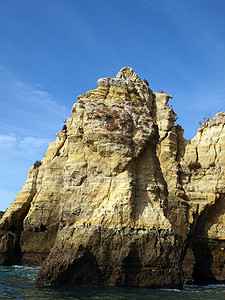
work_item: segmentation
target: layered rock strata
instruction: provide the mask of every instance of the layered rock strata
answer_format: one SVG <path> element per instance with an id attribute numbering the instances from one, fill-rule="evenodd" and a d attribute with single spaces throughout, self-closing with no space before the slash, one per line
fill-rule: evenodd
<path id="1" fill-rule="evenodd" d="M 98 88 L 78 97 L 78 102 L 73 105 L 71 117 L 67 119 L 66 125 L 57 135 L 56 141 L 50 144 L 42 163 L 30 168 L 28 179 L 21 191 L 0 221 L 0 263 L 7 264 L 43 265 L 35 281 L 42 284 L 89 283 L 111 285 L 143 286 L 154 287 L 181 287 L 183 282 L 204 281 L 224 281 L 225 243 L 225 213 L 224 196 L 225 184 L 224 169 L 225 113 L 220 113 L 213 119 L 202 124 L 195 138 L 190 141 L 183 138 L 183 129 L 175 123 L 177 116 L 168 104 L 171 97 L 165 93 L 152 93 L 146 80 L 141 80 L 131 68 L 124 67 L 115 78 L 98 79 Z"/>

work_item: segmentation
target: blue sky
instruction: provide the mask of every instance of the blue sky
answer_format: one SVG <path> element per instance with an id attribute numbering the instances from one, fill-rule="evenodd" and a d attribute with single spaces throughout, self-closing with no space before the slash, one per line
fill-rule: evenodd
<path id="1" fill-rule="evenodd" d="M 196 133 L 201 119 L 208 113 L 214 115 L 225 108 L 225 16 L 225 0 L 81 0 L 0 0 L 0 101 L 1 105 L 0 126 L 0 210 L 5 210 L 17 195 L 26 179 L 28 171 L 36 160 L 41 160 L 50 142 L 55 141 L 55 133 L 61 130 L 64 120 L 71 115 L 71 108 L 77 96 L 97 87 L 97 79 L 101 77 L 114 77 L 123 66 L 131 66 L 140 77 L 148 80 L 153 91 L 162 90 L 172 95 L 174 99 L 170 102 L 178 116 L 178 122 L 184 129 L 186 138 L 191 139 Z"/>

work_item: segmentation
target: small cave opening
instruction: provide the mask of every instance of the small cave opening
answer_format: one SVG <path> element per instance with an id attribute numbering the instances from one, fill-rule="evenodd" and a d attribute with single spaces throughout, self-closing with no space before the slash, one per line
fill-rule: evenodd
<path id="1" fill-rule="evenodd" d="M 43 232 L 47 230 L 46 226 L 41 223 L 40 227 L 40 231 L 41 231 Z"/>
<path id="2" fill-rule="evenodd" d="M 209 254 L 208 254 L 195 263 L 193 271 L 193 276 L 194 284 L 206 284 L 204 285 L 210 284 L 214 284 L 218 283 L 214 275 L 211 271 L 212 260 L 212 256 Z"/>

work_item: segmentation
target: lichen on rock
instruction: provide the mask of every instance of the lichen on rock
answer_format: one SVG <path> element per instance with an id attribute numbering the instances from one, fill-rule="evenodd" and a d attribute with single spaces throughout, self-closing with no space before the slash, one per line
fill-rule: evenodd
<path id="1" fill-rule="evenodd" d="M 61 284 L 92 283 L 96 284 L 156 287 L 181 287 L 184 281 L 203 280 L 203 273 L 208 280 L 224 281 L 224 263 L 225 255 L 222 251 L 225 235 L 225 217 L 224 192 L 225 188 L 223 143 L 224 139 L 224 113 L 219 113 L 214 120 L 202 125 L 195 138 L 190 141 L 183 138 L 183 129 L 175 123 L 177 116 L 168 104 L 171 96 L 164 93 L 153 93 L 146 82 L 141 80 L 132 68 L 124 67 L 115 78 L 102 78 L 98 80 L 98 88 L 78 97 L 78 101 L 73 105 L 71 117 L 66 120 L 66 129 L 58 133 L 56 141 L 50 144 L 41 164 L 36 168 L 32 167 L 28 175 L 28 179 L 21 191 L 0 221 L 0 263 L 5 264 L 19 263 L 29 265 L 43 265 L 35 281 L 41 284 Z M 206 256 L 214 258 L 202 268 L 200 263 L 206 260 Z"/>

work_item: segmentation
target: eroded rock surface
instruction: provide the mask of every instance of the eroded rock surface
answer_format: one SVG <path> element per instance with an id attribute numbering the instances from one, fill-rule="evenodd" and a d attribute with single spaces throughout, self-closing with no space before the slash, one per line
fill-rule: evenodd
<path id="1" fill-rule="evenodd" d="M 202 124 L 195 138 L 190 141 L 183 138 L 183 129 L 175 123 L 177 116 L 168 104 L 171 96 L 164 93 L 152 93 L 146 80 L 141 80 L 131 68 L 124 67 L 115 78 L 103 78 L 98 80 L 98 88 L 78 97 L 78 102 L 73 105 L 71 117 L 67 119 L 66 126 L 57 135 L 56 141 L 51 143 L 41 164 L 31 168 L 28 178 L 21 191 L 0 221 L 0 263 L 5 264 L 19 263 L 29 265 L 43 265 L 35 281 L 42 284 L 89 283 L 112 285 L 160 287 L 181 287 L 183 282 L 202 281 L 216 282 L 225 280 L 224 262 L 225 258 L 225 206 L 224 201 L 225 179 L 224 172 L 225 114 L 221 112 L 213 119 Z"/>

